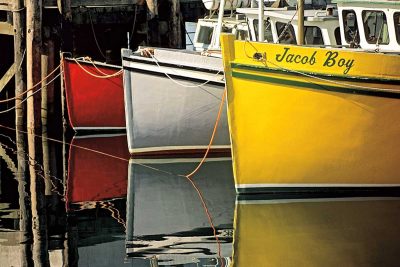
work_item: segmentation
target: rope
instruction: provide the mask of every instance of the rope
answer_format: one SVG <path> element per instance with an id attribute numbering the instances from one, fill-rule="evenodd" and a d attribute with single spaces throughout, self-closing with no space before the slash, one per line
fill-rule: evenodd
<path id="1" fill-rule="evenodd" d="M 287 30 L 289 26 L 292 22 L 298 11 L 297 7 L 296 10 L 294 14 L 290 20 L 286 23 L 285 27 L 281 33 L 278 37 L 277 41 L 274 43 L 279 43 L 280 40 Z"/>
<path id="2" fill-rule="evenodd" d="M 28 99 L 40 91 L 45 87 L 51 83 L 63 73 L 64 72 L 61 72 L 58 74 L 51 80 L 43 86 L 38 89 L 21 101 L 19 104 L 12 107 L 6 110 L 0 111 L 0 114 L 6 113 L 10 111 L 15 109 L 17 106 L 21 106 L 23 102 L 27 101 L 27 99 Z M 29 91 L 28 89 L 27 91 Z"/>
<path id="3" fill-rule="evenodd" d="M 105 60 L 106 58 L 106 57 L 101 50 L 101 49 L 97 40 L 96 34 L 95 33 L 93 24 L 91 14 L 90 9 L 88 9 L 89 17 L 91 25 L 91 27 L 94 38 L 96 45 L 100 53 L 103 57 Z"/>
<path id="4" fill-rule="evenodd" d="M 122 69 L 112 74 L 108 75 L 97 75 L 89 71 L 82 66 L 77 59 L 73 58 L 71 59 L 74 60 L 80 68 L 88 74 L 92 76 L 97 78 L 106 79 L 118 76 L 122 74 L 123 72 L 123 70 Z M 100 73 L 102 73 L 101 70 Z"/>
<path id="5" fill-rule="evenodd" d="M 196 168 L 190 173 L 186 175 L 184 176 L 188 178 L 189 178 L 195 174 L 198 171 L 205 161 L 208 155 L 210 150 L 215 136 L 222 112 L 224 104 L 226 93 L 227 91 L 225 86 L 220 104 L 218 113 L 217 117 L 212 134 L 208 145 L 205 153 L 202 159 Z"/>
<path id="6" fill-rule="evenodd" d="M 28 92 L 32 90 L 43 82 L 55 72 L 59 69 L 61 64 L 56 67 L 56 68 L 40 81 L 34 85 L 30 88 L 26 90 L 18 95 L 14 97 L 5 99 L 4 100 L 0 100 L 0 103 L 3 103 L 11 101 L 21 97 L 22 96 Z M 59 76 L 58 74 L 57 76 Z"/>
<path id="7" fill-rule="evenodd" d="M 167 73 L 163 71 L 163 74 L 171 80 L 171 81 L 180 86 L 188 88 L 194 88 L 203 86 L 207 84 L 212 81 L 211 79 L 204 82 L 200 84 L 194 85 L 184 84 L 177 81 L 173 78 Z M 151 57 L 160 69 L 162 69 L 162 68 L 159 64 L 158 60 L 152 54 L 152 53 L 146 50 L 143 50 L 143 53 L 144 51 L 146 55 L 150 55 Z M 221 72 L 221 70 L 217 72 L 213 77 L 217 77 Z"/>
<path id="8" fill-rule="evenodd" d="M 57 186 L 53 180 L 52 179 L 58 180 L 62 185 L 63 181 L 62 180 L 52 175 L 49 175 L 49 178 L 46 178 L 45 173 L 44 167 L 40 164 L 27 153 L 23 152 L 24 155 L 26 155 L 28 160 L 24 160 L 31 166 L 38 167 L 38 169 L 36 169 L 36 174 L 41 178 L 46 181 L 47 180 L 51 182 L 52 187 L 51 191 L 57 194 L 62 197 L 64 195 L 57 190 Z M 2 144 L 1 146 L 4 147 L 9 150 L 14 154 L 18 154 L 20 152 L 6 145 Z M 7 138 L 15 145 L 17 144 L 9 137 L 5 135 L 1 134 L 0 135 Z"/>
<path id="9" fill-rule="evenodd" d="M 188 176 L 184 176 L 192 185 L 196 191 L 198 195 L 204 210 L 211 228 L 212 228 L 214 237 L 217 243 L 217 250 L 218 256 L 221 260 L 222 262 L 221 247 L 220 240 L 219 240 L 215 226 L 214 226 L 212 218 L 207 206 L 204 200 L 204 198 L 200 190 L 192 179 Z"/>
<path id="10" fill-rule="evenodd" d="M 105 76 L 109 75 L 98 68 L 94 61 L 93 61 L 89 58 L 86 59 L 93 65 L 93 66 L 98 72 Z"/>
<path id="11" fill-rule="evenodd" d="M 111 201 L 99 201 L 100 207 L 109 210 L 111 213 L 111 217 L 113 218 L 124 227 L 125 231 L 126 229 L 126 224 L 124 220 L 123 220 L 119 211 L 114 205 Z"/>

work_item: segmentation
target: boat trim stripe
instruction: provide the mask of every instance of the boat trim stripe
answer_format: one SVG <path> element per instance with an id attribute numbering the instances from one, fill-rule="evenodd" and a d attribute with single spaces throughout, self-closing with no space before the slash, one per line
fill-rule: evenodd
<path id="1" fill-rule="evenodd" d="M 392 196 L 382 197 L 375 196 L 371 197 L 352 196 L 344 197 L 339 196 L 337 197 L 329 197 L 325 198 L 319 195 L 313 196 L 312 194 L 311 196 L 302 194 L 303 195 L 280 195 L 276 198 L 273 196 L 269 196 L 261 195 L 266 198 L 260 198 L 249 196 L 240 197 L 236 200 L 236 204 L 278 204 L 301 203 L 314 203 L 325 202 L 323 203 L 330 202 L 356 202 L 379 201 L 399 201 L 399 197 Z"/>
<path id="2" fill-rule="evenodd" d="M 181 69 L 189 70 L 194 71 L 200 71 L 209 73 L 213 74 L 222 73 L 223 71 L 223 69 L 221 65 L 221 70 L 212 70 L 203 68 L 193 67 L 181 65 L 174 64 L 161 62 L 157 62 L 159 66 L 166 67 L 176 68 L 178 67 Z M 123 57 L 123 61 L 125 61 L 143 64 L 152 65 L 158 67 L 155 61 L 153 60 L 142 60 L 137 58 Z M 125 64 L 123 64 L 124 69 L 125 68 Z"/>
<path id="3" fill-rule="evenodd" d="M 295 76 L 303 76 L 300 72 L 305 74 L 314 76 L 320 78 L 326 78 L 331 79 L 333 78 L 338 81 L 360 81 L 367 83 L 380 83 L 398 85 L 400 80 L 400 79 L 392 79 L 372 77 L 362 77 L 348 76 L 336 74 L 333 75 L 329 74 L 325 74 L 306 71 L 291 72 L 290 70 L 283 69 L 275 69 L 267 67 L 261 66 L 255 66 L 246 64 L 238 63 L 231 63 L 231 68 L 234 69 L 250 70 L 255 71 L 271 73 L 287 73 L 291 74 Z"/>
<path id="4" fill-rule="evenodd" d="M 316 187 L 378 187 L 376 186 L 383 187 L 395 187 L 400 186 L 400 184 L 349 184 L 351 183 L 339 184 L 319 183 L 320 184 L 310 183 L 309 184 L 303 183 L 299 184 L 293 183 L 286 183 L 288 184 L 280 183 L 272 183 L 268 184 L 236 184 L 235 187 L 238 188 L 253 188 L 264 187 L 268 188 L 287 187 L 292 187 L 303 188 L 307 187 L 311 188 Z"/>
<path id="5" fill-rule="evenodd" d="M 102 126 L 98 127 L 92 127 L 88 126 L 90 127 L 73 127 L 74 130 L 87 130 L 85 131 L 94 130 L 124 130 L 127 128 L 125 127 L 100 127 Z"/>
<path id="6" fill-rule="evenodd" d="M 383 193 L 387 194 L 400 193 L 400 184 L 293 184 L 281 184 L 277 183 L 275 184 L 236 184 L 235 187 L 238 194 L 276 194 L 280 193 L 297 194 L 303 193 L 306 194 L 312 194 L 315 196 L 321 196 L 326 197 L 332 195 L 340 195 L 349 194 L 353 196 L 357 194 L 362 194 Z"/>
<path id="7" fill-rule="evenodd" d="M 130 148 L 129 151 L 134 154 L 134 153 L 153 152 L 161 151 L 165 151 L 172 150 L 170 151 L 189 150 L 198 150 L 207 149 L 208 146 L 204 145 L 202 146 L 198 145 L 200 146 L 162 146 L 156 147 L 136 148 Z M 212 144 L 211 149 L 231 149 L 230 145 L 213 145 Z"/>
<path id="8" fill-rule="evenodd" d="M 124 66 L 123 69 L 125 70 L 143 74 L 149 74 L 155 76 L 164 77 L 167 79 L 169 78 L 164 74 L 166 73 L 156 71 L 146 70 L 138 68 Z M 200 82 L 202 83 L 206 81 L 205 79 L 200 79 L 195 77 L 191 77 L 183 76 L 172 74 L 167 74 L 171 77 L 175 79 L 178 79 L 186 81 L 196 82 L 196 83 Z M 223 87 L 225 83 L 221 79 L 221 82 L 211 81 L 207 82 L 207 85 L 214 85 Z"/>
<path id="9" fill-rule="evenodd" d="M 282 84 L 295 87 L 299 87 L 309 89 L 329 91 L 351 94 L 357 94 L 362 95 L 383 97 L 390 98 L 400 98 L 400 91 L 383 91 L 354 88 L 351 88 L 327 85 L 313 82 L 304 82 L 267 76 L 240 72 L 232 70 L 232 77 L 260 81 L 265 82 Z M 286 75 L 295 76 L 292 74 L 288 74 Z"/>

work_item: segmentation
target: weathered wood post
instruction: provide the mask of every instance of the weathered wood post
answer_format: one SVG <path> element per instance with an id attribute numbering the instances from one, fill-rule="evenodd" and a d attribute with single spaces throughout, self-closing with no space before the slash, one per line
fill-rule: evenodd
<path id="1" fill-rule="evenodd" d="M 24 77 L 24 68 L 23 63 L 26 52 L 25 39 L 25 29 L 26 15 L 25 11 L 24 0 L 14 0 L 13 10 L 14 49 L 15 75 L 15 115 L 16 135 L 17 157 L 17 172 L 16 176 L 18 183 L 20 218 L 19 224 L 21 248 L 22 253 L 20 261 L 20 265 L 24 267 L 32 265 L 31 248 L 31 239 L 32 235 L 31 230 L 31 216 L 29 208 L 29 194 L 27 189 L 28 183 L 28 178 L 26 170 L 27 166 L 25 150 L 25 137 L 23 132 L 24 120 L 24 106 L 21 102 L 23 98 L 22 94 L 26 89 L 26 85 Z"/>
<path id="2" fill-rule="evenodd" d="M 61 45 L 60 58 L 63 62 L 63 52 L 72 52 L 72 38 L 71 29 L 72 19 L 71 4 L 71 0 L 57 0 L 57 4 L 59 12 L 62 18 L 61 41 Z M 60 79 L 61 83 L 61 111 L 64 136 L 67 129 L 67 114 L 64 83 L 63 77 L 62 75 Z M 62 65 L 60 70 L 63 70 Z"/>
<path id="3" fill-rule="evenodd" d="M 24 136 L 22 132 L 23 128 L 24 120 L 24 108 L 21 102 L 23 97 L 21 94 L 26 90 L 26 85 L 24 81 L 23 69 L 23 65 L 24 56 L 26 52 L 25 40 L 25 17 L 24 0 L 15 0 L 14 5 L 13 23 L 14 33 L 14 62 L 16 63 L 15 78 L 15 94 L 16 98 L 15 103 L 16 108 L 15 111 L 16 135 L 17 144 L 24 144 Z"/>
<path id="4" fill-rule="evenodd" d="M 170 28 L 171 32 L 170 37 L 170 47 L 173 48 L 182 48 L 182 41 L 181 22 L 182 18 L 180 8 L 180 4 L 179 0 L 171 0 L 171 17 Z"/>
<path id="5" fill-rule="evenodd" d="M 40 106 L 33 94 L 38 88 L 35 88 L 27 93 L 27 120 L 29 165 L 32 218 L 32 224 L 33 242 L 32 255 L 36 265 L 45 266 L 49 266 L 49 261 L 47 237 L 47 229 L 43 179 L 40 178 L 36 172 L 36 164 L 38 152 L 35 143 L 35 134 L 36 130 L 40 125 Z M 41 38 L 42 16 L 42 0 L 26 0 L 26 27 L 27 35 L 26 39 L 27 55 L 27 85 L 28 89 L 32 88 L 36 83 L 40 82 L 41 76 L 41 51 L 42 43 Z"/>
<path id="6" fill-rule="evenodd" d="M 41 76 L 42 80 L 41 87 L 42 87 L 41 92 L 41 117 L 42 141 L 43 163 L 43 169 L 44 173 L 43 173 L 45 181 L 45 196 L 52 195 L 52 185 L 50 179 L 50 170 L 49 155 L 47 127 L 48 101 L 48 89 L 47 82 L 53 77 L 46 78 L 49 71 L 48 64 L 49 60 L 48 55 L 48 50 L 46 45 L 43 45 L 43 48 L 41 58 Z"/>

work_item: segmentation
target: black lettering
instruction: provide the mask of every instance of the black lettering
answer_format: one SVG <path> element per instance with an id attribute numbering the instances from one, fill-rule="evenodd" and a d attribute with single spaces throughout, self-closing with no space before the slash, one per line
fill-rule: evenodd
<path id="1" fill-rule="evenodd" d="M 335 60 L 338 55 L 338 52 L 336 52 L 328 51 L 326 54 L 327 57 L 323 65 L 324 66 L 326 66 L 331 67 L 335 65 L 336 61 L 337 60 Z"/>
<path id="2" fill-rule="evenodd" d="M 282 62 L 290 48 L 284 48 L 285 51 L 284 52 L 281 56 L 281 54 L 277 54 L 276 57 L 276 61 L 281 62 Z"/>

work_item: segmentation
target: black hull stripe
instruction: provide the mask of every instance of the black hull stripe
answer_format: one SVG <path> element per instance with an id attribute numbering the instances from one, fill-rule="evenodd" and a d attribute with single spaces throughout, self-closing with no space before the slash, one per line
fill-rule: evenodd
<path id="1" fill-rule="evenodd" d="M 283 199 L 312 198 L 350 197 L 370 196 L 400 196 L 400 186 L 386 187 L 377 185 L 376 187 L 344 187 L 294 187 L 280 187 L 278 185 L 275 187 L 258 187 L 240 188 L 236 188 L 238 195 L 239 193 L 238 200 L 250 200 Z"/>
<path id="2" fill-rule="evenodd" d="M 362 77 L 343 76 L 337 75 L 319 74 L 317 73 L 300 71 L 305 74 L 314 76 L 318 78 L 329 79 L 333 79 L 337 81 L 346 81 L 348 82 L 361 81 L 364 83 L 378 83 L 388 85 L 400 85 L 400 80 L 388 79 L 383 79 L 385 78 L 380 79 L 371 77 L 366 78 Z M 256 71 L 261 72 L 281 74 L 283 73 L 301 77 L 307 77 L 299 73 L 289 71 L 291 70 L 278 69 L 274 69 L 266 67 L 247 65 L 245 64 L 231 63 L 231 69 L 238 69 Z"/>
<path id="3" fill-rule="evenodd" d="M 159 77 L 163 77 L 167 79 L 169 78 L 163 73 L 158 72 L 154 71 L 139 69 L 124 66 L 123 69 L 137 73 L 150 75 Z M 206 80 L 193 77 L 181 76 L 172 74 L 168 74 L 171 78 L 179 80 L 194 82 L 201 84 L 202 83 L 206 82 Z M 205 86 L 208 85 L 212 85 L 224 87 L 225 84 L 224 81 L 218 82 L 213 81 L 209 81 Z"/>
<path id="4" fill-rule="evenodd" d="M 260 75 L 239 72 L 232 70 L 232 77 L 238 78 L 258 81 L 276 84 L 280 84 L 288 86 L 299 87 L 301 88 L 318 90 L 336 92 L 350 94 L 354 94 L 372 96 L 382 97 L 389 98 L 393 98 L 400 99 L 400 92 L 380 91 L 376 90 L 376 91 L 360 89 L 356 88 L 351 88 L 335 86 L 331 86 L 309 81 L 307 82 L 295 81 L 293 80 L 274 77 L 268 77 Z M 294 75 L 288 74 L 288 76 L 296 76 Z"/>
<path id="5" fill-rule="evenodd" d="M 142 60 L 135 58 L 123 57 L 123 61 L 125 61 L 143 64 L 154 66 L 157 66 L 159 65 L 163 67 L 167 67 L 178 68 L 186 70 L 199 71 L 215 74 L 219 73 L 217 72 L 223 73 L 223 72 L 222 68 L 221 71 L 212 70 L 204 68 L 200 68 L 187 66 L 180 65 L 168 63 L 158 62 L 158 65 L 153 61 L 143 60 Z M 222 58 L 221 60 L 221 65 L 222 63 Z"/>

